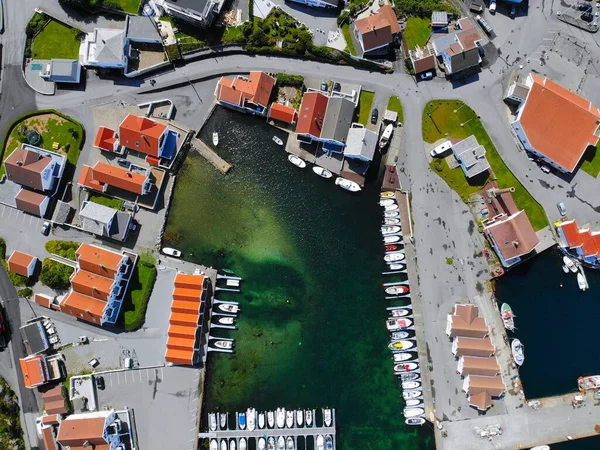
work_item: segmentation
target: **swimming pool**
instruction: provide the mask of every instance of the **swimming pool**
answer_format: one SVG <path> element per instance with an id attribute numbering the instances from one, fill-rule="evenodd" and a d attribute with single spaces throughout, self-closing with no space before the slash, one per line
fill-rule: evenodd
<path id="1" fill-rule="evenodd" d="M 34 63 L 30 64 L 30 70 L 33 72 L 39 72 L 43 70 L 43 64 L 39 63 Z"/>

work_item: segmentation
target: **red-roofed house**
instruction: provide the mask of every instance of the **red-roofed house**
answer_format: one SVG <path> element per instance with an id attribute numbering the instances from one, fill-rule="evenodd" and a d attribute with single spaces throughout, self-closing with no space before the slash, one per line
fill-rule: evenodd
<path id="1" fill-rule="evenodd" d="M 503 215 L 484 222 L 484 233 L 492 245 L 504 267 L 510 267 L 521 261 L 522 257 L 532 252 L 539 243 L 539 239 L 537 236 L 525 211 L 521 210 L 514 214 L 508 215 Z"/>
<path id="2" fill-rule="evenodd" d="M 9 270 L 12 272 L 25 277 L 30 277 L 33 275 L 38 259 L 35 257 L 16 250 L 15 249 L 7 261 Z"/>
<path id="3" fill-rule="evenodd" d="M 153 184 L 150 178 L 150 170 L 145 170 L 133 171 L 115 165 L 111 165 L 100 161 L 93 167 L 83 165 L 78 184 L 82 187 L 101 192 L 105 192 L 109 186 L 130 192 L 140 195 L 145 195 L 151 192 Z"/>
<path id="4" fill-rule="evenodd" d="M 358 20 L 354 21 L 354 32 L 359 42 L 364 53 L 370 53 L 376 51 L 386 51 L 389 45 L 401 31 L 394 9 L 391 5 L 385 5 L 380 7 L 378 12 Z"/>
<path id="5" fill-rule="evenodd" d="M 153 157 L 171 160 L 176 152 L 178 133 L 170 129 L 165 125 L 145 117 L 129 114 L 119 126 L 119 144 L 129 149 L 134 150 Z"/>
<path id="6" fill-rule="evenodd" d="M 49 205 L 50 197 L 46 195 L 30 190 L 21 189 L 15 197 L 15 202 L 17 209 L 27 213 L 41 217 L 45 217 Z"/>
<path id="7" fill-rule="evenodd" d="M 31 389 L 48 383 L 55 380 L 62 378 L 60 363 L 60 356 L 48 358 L 43 354 L 39 355 L 33 355 L 19 360 L 21 370 L 25 386 Z"/>
<path id="8" fill-rule="evenodd" d="M 280 103 L 272 103 L 269 110 L 269 118 L 290 124 L 296 123 L 298 119 L 298 114 L 296 110 L 292 107 L 284 105 Z"/>
<path id="9" fill-rule="evenodd" d="M 314 139 L 320 138 L 329 99 L 326 95 L 318 91 L 309 91 L 304 94 L 301 103 L 298 120 L 296 127 L 297 138 L 301 141 L 310 143 Z"/>
<path id="10" fill-rule="evenodd" d="M 525 83 L 529 90 L 527 97 L 520 107 L 516 119 L 512 125 L 519 139 L 526 150 L 534 154 L 559 171 L 569 173 L 574 171 L 588 147 L 596 145 L 598 141 L 598 129 L 600 122 L 600 109 L 595 107 L 588 101 L 565 88 L 550 80 L 531 73 Z"/>
<path id="11" fill-rule="evenodd" d="M 114 409 L 109 411 L 100 411 L 75 414 L 70 415 L 61 421 L 56 439 L 59 444 L 64 448 L 72 450 L 81 450 L 85 449 L 106 450 L 121 448 L 123 447 L 121 435 L 129 433 L 121 429 L 121 421 L 116 413 Z"/>
<path id="12" fill-rule="evenodd" d="M 215 89 L 215 97 L 220 104 L 231 107 L 244 112 L 249 112 L 253 114 L 266 115 L 272 90 L 276 82 L 275 78 L 261 71 L 253 71 L 247 76 L 243 76 L 239 75 L 234 78 L 221 77 Z"/>
<path id="13" fill-rule="evenodd" d="M 94 142 L 94 147 L 98 148 L 105 151 L 112 152 L 117 152 L 119 146 L 119 142 L 116 135 L 115 131 L 107 127 L 99 126 Z"/>
<path id="14" fill-rule="evenodd" d="M 583 244 L 576 221 L 572 220 L 567 220 L 569 221 L 559 222 L 556 226 L 557 231 L 562 243 L 562 246 L 574 249 L 581 247 Z"/>
<path id="15" fill-rule="evenodd" d="M 555 223 L 556 230 L 559 238 L 561 247 L 572 250 L 571 255 L 577 257 L 590 264 L 598 264 L 600 261 L 600 231 L 591 231 L 590 227 L 579 228 L 576 221 L 572 220 Z"/>

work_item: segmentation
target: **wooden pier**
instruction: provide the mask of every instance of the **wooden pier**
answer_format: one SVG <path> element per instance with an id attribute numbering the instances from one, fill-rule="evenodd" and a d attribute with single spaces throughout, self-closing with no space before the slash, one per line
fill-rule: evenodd
<path id="1" fill-rule="evenodd" d="M 221 172 L 226 175 L 231 169 L 232 165 L 223 159 L 213 150 L 198 138 L 192 138 L 190 142 L 191 148 L 196 151 Z"/>

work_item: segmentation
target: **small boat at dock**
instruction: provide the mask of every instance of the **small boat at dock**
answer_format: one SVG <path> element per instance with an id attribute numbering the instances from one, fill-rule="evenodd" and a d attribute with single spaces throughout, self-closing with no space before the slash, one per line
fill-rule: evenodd
<path id="1" fill-rule="evenodd" d="M 294 450 L 294 442 L 292 437 L 290 436 L 288 436 L 286 440 L 286 446 L 287 450 Z"/>
<path id="2" fill-rule="evenodd" d="M 215 431 L 217 429 L 217 425 L 216 414 L 214 413 L 209 413 L 208 418 L 209 416 L 209 428 L 211 431 Z"/>
<path id="3" fill-rule="evenodd" d="M 389 269 L 393 271 L 399 270 L 403 270 L 405 267 L 405 265 L 397 263 L 398 264 L 391 264 L 389 265 Z"/>
<path id="4" fill-rule="evenodd" d="M 423 406 L 422 399 L 409 399 L 404 401 L 407 407 L 421 407 Z"/>
<path id="5" fill-rule="evenodd" d="M 272 139 L 277 145 L 282 146 L 283 146 L 284 143 L 283 142 L 279 137 L 275 136 L 273 136 Z"/>
<path id="6" fill-rule="evenodd" d="M 213 132 L 212 135 L 212 142 L 215 147 L 217 147 L 219 143 L 219 136 L 217 132 Z"/>
<path id="7" fill-rule="evenodd" d="M 578 389 L 581 391 L 597 390 L 600 389 L 600 375 L 594 375 L 592 376 L 579 377 L 577 381 L 578 383 Z"/>
<path id="8" fill-rule="evenodd" d="M 286 424 L 287 428 L 293 428 L 294 424 L 294 411 L 287 411 L 286 414 Z"/>
<path id="9" fill-rule="evenodd" d="M 407 418 L 416 418 L 421 416 L 425 413 L 423 408 L 417 408 L 419 407 L 415 408 L 405 408 L 403 412 L 406 419 Z"/>
<path id="10" fill-rule="evenodd" d="M 383 199 L 379 201 L 379 205 L 383 207 L 396 204 L 394 199 L 390 198 L 386 199 Z"/>
<path id="11" fill-rule="evenodd" d="M 215 308 L 223 312 L 228 313 L 236 314 L 240 309 L 238 305 L 229 303 L 217 303 Z"/>
<path id="12" fill-rule="evenodd" d="M 182 254 L 182 252 L 176 249 L 168 247 L 165 247 L 161 250 L 163 254 L 177 258 L 180 258 Z"/>
<path id="13" fill-rule="evenodd" d="M 288 157 L 288 161 L 290 162 L 297 167 L 303 169 L 306 167 L 306 162 L 300 158 L 292 154 L 289 154 Z"/>
<path id="14" fill-rule="evenodd" d="M 234 341 L 218 340 L 214 341 L 210 343 L 215 347 L 219 349 L 228 350 L 232 350 L 234 345 Z"/>
<path id="15" fill-rule="evenodd" d="M 397 211 L 385 211 L 384 213 L 384 217 L 388 218 L 392 217 L 399 217 L 400 214 L 399 211 L 395 210 Z"/>
<path id="16" fill-rule="evenodd" d="M 412 390 L 407 390 L 403 391 L 403 396 L 404 400 L 414 399 L 422 396 L 422 392 L 421 389 L 414 389 Z"/>
<path id="17" fill-rule="evenodd" d="M 326 448 L 328 449 L 332 449 L 333 447 L 333 439 L 331 435 L 327 435 L 325 436 Z"/>
<path id="18" fill-rule="evenodd" d="M 402 389 L 415 389 L 420 387 L 421 385 L 421 383 L 417 381 L 403 381 L 401 385 L 402 387 Z"/>
<path id="19" fill-rule="evenodd" d="M 574 273 L 577 272 L 577 265 L 575 261 L 571 258 L 565 255 L 564 257 L 563 255 L 563 261 L 565 265 L 570 271 Z"/>
<path id="20" fill-rule="evenodd" d="M 393 359 L 395 363 L 398 363 L 411 360 L 415 358 L 415 354 L 408 352 L 405 352 L 401 353 L 394 353 L 393 355 Z"/>
<path id="21" fill-rule="evenodd" d="M 391 317 L 401 317 L 408 316 L 410 313 L 410 311 L 405 309 L 398 309 L 396 310 L 392 310 L 390 314 Z"/>
<path id="22" fill-rule="evenodd" d="M 503 303 L 501 306 L 501 312 L 503 323 L 505 328 L 510 331 L 514 331 L 514 315 L 511 308 L 507 303 Z"/>
<path id="23" fill-rule="evenodd" d="M 395 332 L 391 333 L 391 339 L 394 340 L 400 340 L 404 339 L 408 337 L 410 333 L 405 331 L 401 331 L 403 332 Z"/>
<path id="24" fill-rule="evenodd" d="M 245 437 L 241 437 L 239 443 L 239 450 L 247 450 L 247 442 Z"/>
<path id="25" fill-rule="evenodd" d="M 324 437 L 323 435 L 319 435 L 316 440 L 316 450 L 324 450 Z"/>
<path id="26" fill-rule="evenodd" d="M 394 196 L 394 192 L 390 191 L 384 191 L 386 192 L 381 192 L 380 197 L 383 198 L 393 198 Z"/>
<path id="27" fill-rule="evenodd" d="M 399 210 L 399 206 L 396 204 L 390 204 L 392 205 L 388 205 L 384 206 L 384 209 L 386 212 L 391 211 L 395 211 Z"/>
<path id="28" fill-rule="evenodd" d="M 314 173 L 323 178 L 328 179 L 332 177 L 333 176 L 332 172 L 327 169 L 324 168 L 319 166 L 314 166 L 312 169 Z"/>
<path id="29" fill-rule="evenodd" d="M 275 450 L 275 438 L 273 437 L 269 437 L 268 440 L 268 450 Z"/>
<path id="30" fill-rule="evenodd" d="M 276 413 L 276 423 L 278 428 L 284 428 L 285 426 L 285 409 L 283 408 L 277 408 Z"/>
<path id="31" fill-rule="evenodd" d="M 519 339 L 514 339 L 511 343 L 511 347 L 513 358 L 515 362 L 518 366 L 522 365 L 524 361 L 524 347 Z"/>
<path id="32" fill-rule="evenodd" d="M 258 425 L 259 429 L 264 429 L 265 427 L 265 414 L 262 412 L 258 414 Z"/>
<path id="33" fill-rule="evenodd" d="M 239 428 L 243 430 L 246 428 L 246 417 L 245 413 L 239 413 L 238 420 Z"/>
<path id="34" fill-rule="evenodd" d="M 234 326 L 235 322 L 235 318 L 234 317 L 226 316 L 220 316 L 214 315 L 213 317 L 213 321 L 215 324 L 227 326 Z"/>
<path id="35" fill-rule="evenodd" d="M 578 273 L 577 274 L 577 279 L 578 285 L 580 290 L 585 291 L 589 288 L 589 286 L 587 280 L 583 271 L 583 268 L 580 268 L 580 272 Z"/>
<path id="36" fill-rule="evenodd" d="M 277 441 L 277 449 L 280 450 L 284 450 L 285 448 L 285 440 L 283 436 L 279 436 L 279 437 Z"/>
<path id="37" fill-rule="evenodd" d="M 303 424 L 303 409 L 302 411 L 301 409 L 296 411 L 296 422 L 298 427 L 301 427 Z"/>
<path id="38" fill-rule="evenodd" d="M 248 408 L 246 413 L 248 430 L 250 431 L 254 431 L 256 423 L 256 410 L 253 408 Z"/>
<path id="39" fill-rule="evenodd" d="M 424 424 L 426 420 L 424 418 L 420 417 L 416 418 L 408 418 L 405 420 L 405 424 L 407 425 L 414 426 L 420 426 Z"/>
<path id="40" fill-rule="evenodd" d="M 389 332 L 390 331 L 399 331 L 407 328 L 411 326 L 413 322 L 409 319 L 405 318 L 391 318 L 386 321 L 386 326 Z"/>
<path id="41" fill-rule="evenodd" d="M 401 236 L 399 235 L 387 235 L 383 237 L 384 243 L 385 244 L 390 244 L 397 243 L 401 242 Z"/>
<path id="42" fill-rule="evenodd" d="M 407 350 L 413 348 L 415 344 L 411 341 L 406 340 L 402 340 L 400 341 L 395 341 L 391 342 L 388 346 L 389 349 L 393 351 L 403 350 Z"/>
<path id="43" fill-rule="evenodd" d="M 305 411 L 305 419 L 307 427 L 313 426 L 312 425 L 313 419 L 312 410 L 309 409 Z"/>
<path id="44" fill-rule="evenodd" d="M 413 372 L 419 368 L 418 363 L 412 362 L 403 362 L 405 363 L 400 363 L 395 365 L 393 370 L 397 373 L 409 372 Z"/>
<path id="45" fill-rule="evenodd" d="M 258 443 L 257 450 L 266 450 L 266 441 L 264 437 L 260 437 L 258 440 Z"/>
<path id="46" fill-rule="evenodd" d="M 420 374 L 418 373 L 403 373 L 398 375 L 402 382 L 411 381 L 420 381 Z"/>
<path id="47" fill-rule="evenodd" d="M 330 427 L 332 423 L 332 414 L 331 409 L 328 408 L 324 408 L 323 411 L 323 418 L 324 424 L 326 427 Z"/>
<path id="48" fill-rule="evenodd" d="M 221 450 L 228 450 L 227 442 L 224 438 L 224 440 L 222 440 L 220 446 Z"/>
<path id="49" fill-rule="evenodd" d="M 384 224 L 387 225 L 399 225 L 401 222 L 399 218 L 385 218 L 384 220 Z"/>
<path id="50" fill-rule="evenodd" d="M 565 265 L 562 265 L 562 269 L 564 273 L 568 273 L 570 272 L 569 268 Z"/>
<path id="51" fill-rule="evenodd" d="M 400 285 L 402 286 L 394 286 L 388 287 L 385 289 L 385 293 L 389 295 L 400 295 L 409 293 L 409 287 L 405 285 Z"/>
<path id="52" fill-rule="evenodd" d="M 210 445 L 210 450 L 218 450 L 218 444 L 216 439 L 212 439 Z"/>
<path id="53" fill-rule="evenodd" d="M 361 188 L 356 182 L 340 177 L 339 177 L 335 179 L 335 184 L 340 187 L 348 191 L 353 192 L 358 192 L 362 189 Z"/>
<path id="54" fill-rule="evenodd" d="M 274 428 L 275 424 L 274 413 L 273 411 L 268 411 L 267 414 L 267 423 L 269 428 Z"/>
<path id="55" fill-rule="evenodd" d="M 389 262 L 395 262 L 404 260 L 405 256 L 403 252 L 398 252 L 396 253 L 391 253 L 384 256 L 384 261 Z"/>
<path id="56" fill-rule="evenodd" d="M 220 416 L 220 428 L 222 429 L 226 429 L 227 427 L 227 413 L 221 413 Z"/>
<path id="57" fill-rule="evenodd" d="M 394 128 L 393 124 L 388 124 L 384 130 L 380 139 L 379 144 L 379 148 L 382 149 L 386 147 L 390 140 L 393 132 Z"/>
<path id="58" fill-rule="evenodd" d="M 386 245 L 385 247 L 385 251 L 388 252 L 390 252 L 398 250 L 398 245 Z"/>

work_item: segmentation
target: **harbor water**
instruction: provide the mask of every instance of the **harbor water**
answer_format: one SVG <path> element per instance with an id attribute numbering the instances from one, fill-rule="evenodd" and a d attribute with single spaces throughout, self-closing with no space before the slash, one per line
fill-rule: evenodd
<path id="1" fill-rule="evenodd" d="M 265 120 L 218 107 L 202 132 L 201 138 L 210 146 L 214 130 L 219 133 L 219 154 L 233 164 L 233 170 L 225 177 L 191 151 L 178 177 L 165 235 L 165 245 L 181 249 L 187 260 L 219 268 L 231 269 L 244 278 L 240 294 L 217 292 L 217 299 L 239 301 L 241 310 L 235 331 L 213 330 L 212 335 L 235 338 L 236 354 L 210 354 L 208 360 L 204 411 L 235 412 L 251 407 L 262 410 L 284 407 L 290 409 L 336 407 L 338 449 L 347 450 L 370 449 L 395 449 L 410 450 L 434 448 L 432 426 L 410 427 L 403 424 L 401 390 L 394 376 L 385 323 L 387 304 L 382 290 L 383 252 L 380 230 L 383 212 L 378 205 L 380 180 L 371 180 L 359 195 L 350 194 L 314 174 L 310 168 L 300 170 L 288 162 L 285 151 L 271 139 L 274 134 L 286 141 L 288 134 L 267 125 Z"/>

